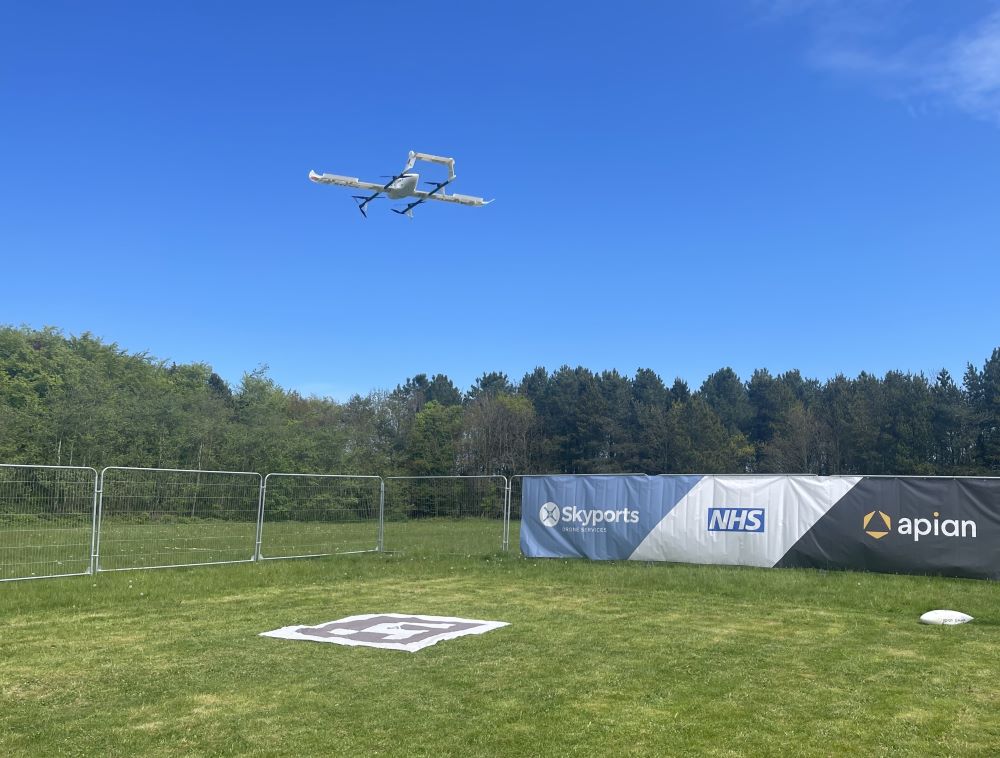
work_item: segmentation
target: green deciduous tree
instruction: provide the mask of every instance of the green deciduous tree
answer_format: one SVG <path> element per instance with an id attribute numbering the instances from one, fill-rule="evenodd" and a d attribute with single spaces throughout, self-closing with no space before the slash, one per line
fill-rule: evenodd
<path id="1" fill-rule="evenodd" d="M 484 394 L 467 404 L 463 416 L 463 432 L 461 448 L 461 473 L 483 475 L 529 473 L 531 469 L 530 453 L 532 436 L 536 428 L 536 416 L 533 406 L 526 398 L 502 393 L 494 395 Z"/>
<path id="2" fill-rule="evenodd" d="M 761 368 L 744 384 L 729 367 L 712 373 L 695 392 L 680 378 L 668 388 L 654 371 L 640 368 L 632 379 L 616 372 L 564 366 L 550 375 L 542 366 L 526 374 L 515 388 L 502 372 L 484 372 L 464 397 L 445 374 L 418 374 L 390 391 L 377 390 L 341 403 L 284 390 L 269 377 L 265 365 L 246 374 L 234 389 L 205 363 L 173 364 L 126 350 L 88 334 L 67 338 L 59 330 L 0 327 L 0 461 L 102 466 L 119 465 L 238 470 L 378 474 L 566 472 L 803 472 L 823 474 L 995 474 L 1000 472 L 1000 347 L 978 368 L 969 363 L 960 387 L 945 370 L 931 383 L 922 375 L 889 370 L 883 377 L 863 372 L 853 379 L 839 374 L 822 384 L 793 370 L 776 376 Z"/>
<path id="3" fill-rule="evenodd" d="M 416 416 L 406 450 L 406 461 L 408 473 L 419 476 L 440 475 L 453 475 L 458 473 L 458 454 L 462 436 L 462 410 L 460 406 L 444 406 L 435 401 L 429 401 Z"/>

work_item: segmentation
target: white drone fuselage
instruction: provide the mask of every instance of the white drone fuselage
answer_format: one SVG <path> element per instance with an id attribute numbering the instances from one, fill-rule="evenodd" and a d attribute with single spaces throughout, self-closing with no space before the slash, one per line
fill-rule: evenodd
<path id="1" fill-rule="evenodd" d="M 395 179 L 388 187 L 384 193 L 389 199 L 398 199 L 413 196 L 419 180 L 419 174 L 413 173 L 406 173 Z"/>

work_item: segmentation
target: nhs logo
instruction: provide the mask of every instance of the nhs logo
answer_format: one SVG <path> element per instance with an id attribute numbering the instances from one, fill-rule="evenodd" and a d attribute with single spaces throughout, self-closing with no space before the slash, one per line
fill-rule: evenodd
<path id="1" fill-rule="evenodd" d="M 765 510 L 761 508 L 710 508 L 708 512 L 708 531 L 739 532 L 765 532 Z"/>

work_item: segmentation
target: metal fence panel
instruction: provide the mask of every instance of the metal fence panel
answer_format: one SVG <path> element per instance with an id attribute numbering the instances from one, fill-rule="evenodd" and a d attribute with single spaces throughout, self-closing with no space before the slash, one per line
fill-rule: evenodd
<path id="1" fill-rule="evenodd" d="M 0 464 L 0 581 L 86 574 L 91 571 L 97 486 L 97 471 L 88 467 L 66 467 L 31 465 Z"/>
<path id="2" fill-rule="evenodd" d="M 391 551 L 432 554 L 490 554 L 504 549 L 507 530 L 507 477 L 498 476 L 457 476 L 389 477 L 385 479 L 384 534 L 384 548 Z"/>
<path id="3" fill-rule="evenodd" d="M 98 514 L 99 525 L 95 561 L 97 569 L 101 571 L 252 561 L 255 554 L 262 484 L 262 477 L 258 473 L 119 467 L 107 467 L 101 473 Z"/>
<path id="4" fill-rule="evenodd" d="M 365 476 L 273 473 L 265 476 L 261 527 L 257 557 L 264 559 L 307 557 L 378 550 L 380 543 L 380 515 L 382 502 L 383 482 L 380 476 Z"/>

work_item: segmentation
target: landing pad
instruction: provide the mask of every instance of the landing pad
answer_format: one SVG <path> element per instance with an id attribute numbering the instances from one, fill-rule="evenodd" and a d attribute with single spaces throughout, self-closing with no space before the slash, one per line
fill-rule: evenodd
<path id="1" fill-rule="evenodd" d="M 284 639 L 323 642 L 349 646 L 360 646 L 414 652 L 442 641 L 473 634 L 482 634 L 507 625 L 508 622 L 478 620 L 453 617 L 383 613 L 355 615 L 315 625 L 294 625 L 267 632 L 259 635 Z"/>

